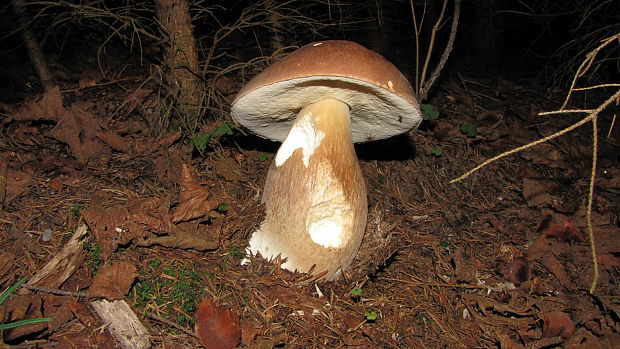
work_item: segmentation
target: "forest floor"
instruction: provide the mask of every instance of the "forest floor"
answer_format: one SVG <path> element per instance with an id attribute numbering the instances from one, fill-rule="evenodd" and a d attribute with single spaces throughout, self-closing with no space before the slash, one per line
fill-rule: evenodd
<path id="1" fill-rule="evenodd" d="M 6 105 L 0 141 L 0 169 L 6 177 L 4 201 L 0 217 L 0 288 L 3 292 L 26 276 L 29 280 L 0 305 L 0 324 L 31 318 L 49 317 L 53 320 L 2 331 L 1 346 L 55 348 L 115 347 L 106 328 L 113 327 L 94 311 L 97 301 L 126 302 L 148 332 L 152 346 L 162 348 L 200 347 L 200 339 L 194 335 L 197 320 L 210 341 L 219 336 L 232 345 L 255 348 L 611 348 L 620 344 L 620 171 L 618 126 L 608 135 L 613 110 L 601 114 L 599 158 L 592 215 L 600 276 L 594 295 L 587 292 L 595 275 L 584 221 L 593 147 L 590 125 L 549 142 L 497 161 L 453 185 L 448 182 L 489 158 L 557 131 L 583 118 L 579 115 L 539 116 L 539 112 L 559 109 L 565 96 L 525 80 L 489 79 L 463 73 L 440 84 L 429 103 L 439 111 L 438 120 L 425 120 L 418 131 L 394 139 L 363 144 L 356 147 L 368 188 L 369 220 L 363 248 L 345 280 L 316 283 L 314 277 L 281 270 L 276 265 L 256 258 L 241 266 L 249 237 L 262 220 L 261 189 L 278 144 L 260 140 L 228 121 L 214 121 L 190 142 L 178 131 L 154 136 L 152 124 L 159 111 L 157 92 L 138 76 L 111 83 L 94 80 L 66 81 L 56 90 L 18 105 Z"/>

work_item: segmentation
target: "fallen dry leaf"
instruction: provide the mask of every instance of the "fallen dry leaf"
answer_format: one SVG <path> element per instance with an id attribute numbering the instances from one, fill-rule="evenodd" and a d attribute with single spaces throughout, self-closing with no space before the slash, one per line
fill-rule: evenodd
<path id="1" fill-rule="evenodd" d="M 95 158 L 103 154 L 109 153 L 109 148 L 95 136 L 95 132 L 100 130 L 100 125 L 93 114 L 74 108 L 69 108 L 64 115 L 60 117 L 55 127 L 49 132 L 49 136 L 68 145 L 73 156 L 78 160 L 83 163 Z"/>
<path id="2" fill-rule="evenodd" d="M 11 115 L 12 119 L 21 121 L 32 120 L 58 120 L 65 112 L 62 103 L 62 99 L 59 87 L 55 85 L 55 87 L 45 92 L 37 99 L 24 104 Z"/>
<path id="3" fill-rule="evenodd" d="M 67 305 L 74 300 L 74 297 L 64 296 L 60 296 L 52 294 L 45 294 L 43 297 L 43 316 L 52 318 L 52 321 L 48 323 L 48 329 L 53 332 L 56 331 L 73 319 L 73 315 Z"/>
<path id="4" fill-rule="evenodd" d="M 196 324 L 197 332 L 201 342 L 206 348 L 213 349 L 231 349 L 237 346 L 241 342 L 240 318 L 227 307 L 219 307 L 210 299 L 204 299 L 200 304 L 196 316 Z"/>
<path id="5" fill-rule="evenodd" d="M 98 131 L 94 133 L 99 139 L 109 146 L 114 150 L 125 153 L 130 153 L 131 149 L 130 144 L 124 138 L 117 134 L 113 132 L 108 132 Z"/>
<path id="6" fill-rule="evenodd" d="M 125 115 L 129 115 L 135 110 L 138 105 L 142 104 L 147 97 L 151 95 L 155 91 L 148 89 L 138 89 L 128 95 L 125 99 L 123 103 L 126 106 Z"/>
<path id="7" fill-rule="evenodd" d="M 560 224 L 552 224 L 547 227 L 544 231 L 546 236 L 568 241 L 584 242 L 587 240 L 585 235 L 576 227 L 574 222 L 570 220 L 566 220 Z"/>
<path id="8" fill-rule="evenodd" d="M 559 201 L 558 198 L 550 194 L 545 187 L 546 182 L 529 178 L 523 178 L 523 187 L 522 191 L 525 199 L 530 207 L 536 206 L 547 205 L 551 205 L 555 202 Z"/>
<path id="9" fill-rule="evenodd" d="M 94 277 L 93 282 L 89 290 L 89 297 L 101 297 L 110 300 L 114 300 L 123 299 L 125 294 L 127 294 L 130 288 L 138 274 L 136 268 L 132 263 L 125 261 L 121 261 L 108 265 L 106 265 L 99 269 L 98 274 Z"/>
<path id="10" fill-rule="evenodd" d="M 506 280 L 511 282 L 518 286 L 524 282 L 528 281 L 531 276 L 531 269 L 528 260 L 526 256 L 520 256 L 511 260 L 506 267 L 504 271 L 504 276 Z"/>
<path id="11" fill-rule="evenodd" d="M 565 339 L 571 337 L 575 331 L 575 324 L 567 314 L 563 312 L 559 311 L 554 311 L 543 314 L 541 318 L 544 322 L 543 331 L 543 337 L 551 337 L 560 336 Z"/>
<path id="12" fill-rule="evenodd" d="M 8 168 L 7 167 L 4 200 L 4 204 L 7 204 L 21 195 L 27 192 L 30 185 L 36 184 L 36 182 L 31 175 L 25 172 Z"/>
<path id="13" fill-rule="evenodd" d="M 527 160 L 531 161 L 536 164 L 540 164 L 555 168 L 565 169 L 567 167 L 567 163 L 563 155 L 556 147 L 552 145 L 547 143 L 543 143 L 531 148 L 526 150 L 521 153 L 521 157 Z"/>
<path id="14" fill-rule="evenodd" d="M 4 304 L 5 305 L 4 310 L 3 323 L 7 323 L 26 319 L 43 317 L 42 310 L 42 300 L 40 295 L 18 295 L 12 294 Z M 41 322 L 17 327 L 3 331 L 3 340 L 11 341 L 24 336 L 39 333 L 48 327 L 48 322 Z"/>
<path id="15" fill-rule="evenodd" d="M 237 162 L 236 162 L 231 158 L 223 158 L 215 161 L 214 165 L 216 173 L 220 176 L 228 181 L 232 181 L 247 182 L 248 180 L 247 176 L 244 174 L 242 169 Z"/>
<path id="16" fill-rule="evenodd" d="M 212 203 L 209 197 L 209 192 L 197 181 L 194 169 L 191 165 L 183 164 L 182 168 L 181 183 L 181 189 L 179 197 L 179 204 L 173 215 L 172 221 L 176 223 L 206 216 L 211 210 L 217 207 L 217 203 Z"/>

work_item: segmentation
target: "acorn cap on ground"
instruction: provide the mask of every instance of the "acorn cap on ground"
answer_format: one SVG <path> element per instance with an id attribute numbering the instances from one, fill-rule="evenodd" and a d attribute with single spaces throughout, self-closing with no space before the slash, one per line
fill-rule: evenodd
<path id="1" fill-rule="evenodd" d="M 395 66 L 378 54 L 354 42 L 333 40 L 313 43 L 302 47 L 272 65 L 249 81 L 239 92 L 232 103 L 231 114 L 236 121 L 257 135 L 280 142 L 285 139 L 299 111 L 307 105 L 329 98 L 337 99 L 347 104 L 350 109 L 353 142 L 362 142 L 382 139 L 406 132 L 419 124 L 422 119 L 417 101 L 409 82 Z"/>

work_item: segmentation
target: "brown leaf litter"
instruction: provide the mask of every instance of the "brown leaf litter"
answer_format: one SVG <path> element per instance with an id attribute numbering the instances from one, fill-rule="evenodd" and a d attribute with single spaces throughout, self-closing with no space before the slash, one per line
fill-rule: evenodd
<path id="1" fill-rule="evenodd" d="M 204 299 L 200 304 L 196 316 L 196 330 L 201 342 L 206 348 L 219 349 L 231 349 L 237 346 L 241 340 L 241 334 L 239 318 L 232 310 L 225 307 L 216 306 L 212 299 Z"/>
<path id="2" fill-rule="evenodd" d="M 231 337 L 225 347 L 241 344 L 251 348 L 297 347 L 390 348 L 439 347 L 461 348 L 478 347 L 540 348 L 552 346 L 606 348 L 619 341 L 617 286 L 620 246 L 617 218 L 617 163 L 604 158 L 610 149 L 600 151 L 604 167 L 598 178 L 592 218 L 601 276 L 595 296 L 586 294 L 593 272 L 584 221 L 584 193 L 587 186 L 575 161 L 585 153 L 561 140 L 481 170 L 471 179 L 456 185 L 446 183 L 476 163 L 548 132 L 550 128 L 527 128 L 546 100 L 527 89 L 503 89 L 507 101 L 481 98 L 496 92 L 492 81 L 469 85 L 451 82 L 430 102 L 448 116 L 414 135 L 417 152 L 394 159 L 384 155 L 403 152 L 402 143 L 382 143 L 381 154 L 357 148 L 368 187 L 369 219 L 361 253 L 342 281 L 315 284 L 315 277 L 278 269 L 278 265 L 250 256 L 250 264 L 240 265 L 247 239 L 261 221 L 260 191 L 270 161 L 259 161 L 259 155 L 275 152 L 273 145 L 236 135 L 213 144 L 214 148 L 198 156 L 190 150 L 179 131 L 152 138 L 142 118 L 157 95 L 146 88 L 117 98 L 123 104 L 73 101 L 78 95 L 63 95 L 71 105 L 63 106 L 59 93 L 51 92 L 15 111 L 2 125 L 13 135 L 11 151 L 4 153 L 7 166 L 6 195 L 0 225 L 0 283 L 4 289 L 23 276 L 30 276 L 30 286 L 43 286 L 50 289 L 20 290 L 4 303 L 2 322 L 42 316 L 53 317 L 53 322 L 21 327 L 2 335 L 17 344 L 35 340 L 43 347 L 113 347 L 116 341 L 89 302 L 100 297 L 132 304 L 127 307 L 147 329 L 153 345 L 178 348 L 199 346 L 190 321 L 180 330 L 151 316 L 156 314 L 198 321 L 198 329 Z M 156 262 L 168 266 L 174 261 L 182 262 L 185 272 L 197 275 L 198 291 L 209 301 L 207 315 L 213 326 L 204 326 L 204 313 L 160 304 L 154 300 L 169 302 L 170 294 L 184 279 L 152 267 Z M 473 141 L 459 132 L 459 124 L 478 124 L 480 135 Z M 145 285 L 158 290 L 144 306 L 140 302 Z M 159 290 L 151 282 L 160 276 L 173 283 Z M 91 230 L 75 239 L 82 218 Z M 183 304 L 200 309 L 200 296 Z M 430 156 L 430 150 L 439 147 L 445 151 L 442 157 Z M 54 232 L 50 241 L 41 239 L 46 228 Z M 204 128 L 212 132 L 217 123 Z"/>

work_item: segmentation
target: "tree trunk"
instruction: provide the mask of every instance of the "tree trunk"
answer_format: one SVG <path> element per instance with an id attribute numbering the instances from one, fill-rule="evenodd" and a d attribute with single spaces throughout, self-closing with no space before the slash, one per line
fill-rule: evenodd
<path id="1" fill-rule="evenodd" d="M 186 0 L 157 0 L 157 6 L 158 18 L 163 31 L 168 38 L 164 50 L 164 63 L 169 69 L 166 77 L 184 120 L 195 120 L 200 114 L 204 88 L 202 80 L 198 75 L 199 69 L 198 57 L 188 4 Z"/>
<path id="2" fill-rule="evenodd" d="M 33 31 L 30 26 L 30 20 L 26 10 L 24 0 L 12 0 L 11 4 L 17 16 L 18 21 L 22 27 L 22 37 L 30 59 L 33 68 L 42 85 L 43 89 L 47 92 L 56 86 L 53 77 L 48 68 L 45 58 Z"/>

